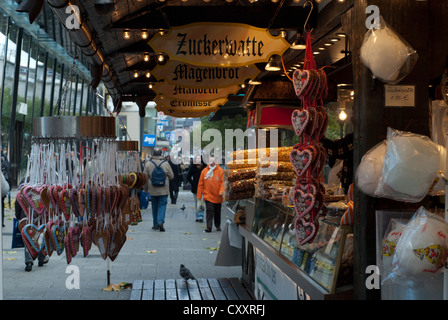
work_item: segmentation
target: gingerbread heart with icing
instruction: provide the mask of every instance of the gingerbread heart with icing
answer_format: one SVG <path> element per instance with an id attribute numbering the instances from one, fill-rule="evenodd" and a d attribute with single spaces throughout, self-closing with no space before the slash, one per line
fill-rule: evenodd
<path id="1" fill-rule="evenodd" d="M 306 148 L 302 150 L 297 149 L 293 149 L 290 154 L 290 161 L 293 166 L 293 168 L 295 172 L 299 178 L 308 170 L 311 165 L 313 161 L 313 155 L 311 150 L 307 148 Z"/>
<path id="2" fill-rule="evenodd" d="M 46 227 L 44 233 L 44 238 L 46 250 L 47 254 L 51 257 L 52 253 L 56 250 L 55 247 L 55 246 L 51 240 L 52 236 L 51 233 L 51 229 L 54 224 L 54 223 L 51 219 L 46 225 Z"/>
<path id="3" fill-rule="evenodd" d="M 90 226 L 86 225 L 84 226 L 83 227 L 81 233 L 81 246 L 83 247 L 83 251 L 84 257 L 88 257 L 87 256 L 91 248 L 92 242 L 92 230 Z"/>
<path id="4" fill-rule="evenodd" d="M 67 232 L 64 237 L 65 252 L 67 264 L 70 264 L 72 260 L 72 257 L 70 247 L 69 236 L 68 232 Z"/>
<path id="5" fill-rule="evenodd" d="M 78 191 L 77 187 L 75 187 L 70 189 L 69 194 L 70 203 L 72 211 L 76 218 L 80 216 L 79 208 L 78 195 Z"/>
<path id="6" fill-rule="evenodd" d="M 51 230 L 51 234 L 53 239 L 52 244 L 54 244 L 58 255 L 61 255 L 64 250 L 65 246 L 65 227 L 62 223 L 56 224 L 56 223 L 52 226 Z"/>
<path id="7" fill-rule="evenodd" d="M 302 190 L 296 188 L 294 191 L 293 198 L 293 204 L 296 213 L 299 218 L 303 217 L 312 211 L 314 207 L 315 201 L 315 196 L 311 193 L 302 191 Z"/>
<path id="8" fill-rule="evenodd" d="M 23 195 L 23 190 L 25 189 L 26 185 L 25 185 L 20 188 L 19 188 L 16 196 L 16 200 L 19 204 L 22 209 L 25 213 L 28 218 L 29 216 L 30 210 L 30 206 Z"/>
<path id="9" fill-rule="evenodd" d="M 311 121 L 309 111 L 305 109 L 301 110 L 294 110 L 291 116 L 292 125 L 295 131 L 296 135 L 300 137 L 308 126 L 310 125 Z"/>
<path id="10" fill-rule="evenodd" d="M 293 84 L 296 95 L 301 99 L 303 98 L 306 93 L 309 89 L 310 79 L 310 73 L 306 70 L 296 69 L 293 74 Z"/>
<path id="11" fill-rule="evenodd" d="M 313 221 L 302 218 L 303 219 L 297 219 L 295 223 L 296 238 L 297 238 L 299 244 L 302 245 L 309 243 L 313 241 L 317 233 L 319 224 Z"/>
<path id="12" fill-rule="evenodd" d="M 45 229 L 46 225 L 42 225 L 38 227 L 36 225 L 32 224 L 28 224 L 23 227 L 22 232 L 22 233 L 26 238 L 29 244 L 33 247 L 35 251 L 40 252 L 42 251 L 45 246 L 44 236 L 43 236 Z"/>
<path id="13" fill-rule="evenodd" d="M 67 222 L 68 221 L 70 220 L 71 212 L 71 204 L 69 190 L 65 189 L 61 189 L 58 194 L 59 198 L 59 206 Z"/>
<path id="14" fill-rule="evenodd" d="M 42 201 L 40 195 L 40 194 L 42 190 L 45 186 L 27 186 L 22 192 L 22 194 L 32 210 L 37 214 L 40 215 L 44 213 L 45 211 L 45 206 Z"/>

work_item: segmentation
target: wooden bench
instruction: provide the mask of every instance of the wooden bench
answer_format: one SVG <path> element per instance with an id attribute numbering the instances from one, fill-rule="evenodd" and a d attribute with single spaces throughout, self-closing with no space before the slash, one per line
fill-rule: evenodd
<path id="1" fill-rule="evenodd" d="M 250 294 L 238 278 L 203 278 L 199 279 L 186 281 L 182 279 L 135 280 L 132 285 L 132 290 L 130 300 L 253 300 Z"/>

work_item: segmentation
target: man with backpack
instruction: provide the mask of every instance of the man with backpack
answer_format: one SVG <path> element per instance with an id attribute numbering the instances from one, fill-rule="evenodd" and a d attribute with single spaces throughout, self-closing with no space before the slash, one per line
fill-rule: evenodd
<path id="1" fill-rule="evenodd" d="M 147 182 L 144 188 L 145 192 L 149 192 L 151 198 L 151 202 L 153 218 L 153 225 L 152 229 L 156 230 L 165 231 L 164 226 L 165 215 L 167 203 L 167 199 L 169 194 L 169 180 L 173 180 L 174 176 L 173 172 L 169 164 L 162 156 L 162 150 L 159 148 L 155 148 L 152 156 L 150 160 L 146 162 L 144 169 L 144 173 L 148 177 Z"/>

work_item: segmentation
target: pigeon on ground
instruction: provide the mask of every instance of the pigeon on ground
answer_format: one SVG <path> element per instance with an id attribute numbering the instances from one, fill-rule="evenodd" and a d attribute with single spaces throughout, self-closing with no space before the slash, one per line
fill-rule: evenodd
<path id="1" fill-rule="evenodd" d="M 194 276 L 192 274 L 188 268 L 186 268 L 182 263 L 180 266 L 180 270 L 179 272 L 181 277 L 185 279 L 185 280 L 189 280 L 190 279 L 195 280 Z"/>
<path id="2" fill-rule="evenodd" d="M 185 204 L 184 203 L 183 206 L 180 208 L 183 212 L 186 208 Z"/>

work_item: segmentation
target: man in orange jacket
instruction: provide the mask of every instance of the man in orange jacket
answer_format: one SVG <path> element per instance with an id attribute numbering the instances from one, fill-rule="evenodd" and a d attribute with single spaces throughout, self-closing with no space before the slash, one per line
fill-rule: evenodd
<path id="1" fill-rule="evenodd" d="M 216 163 L 214 158 L 211 156 L 208 166 L 202 170 L 197 189 L 197 199 L 201 199 L 203 197 L 206 207 L 206 228 L 205 232 L 211 232 L 213 221 L 217 231 L 221 230 L 220 226 L 221 222 L 221 205 L 223 201 L 222 194 L 224 190 L 223 180 L 224 172 L 222 168 Z"/>

